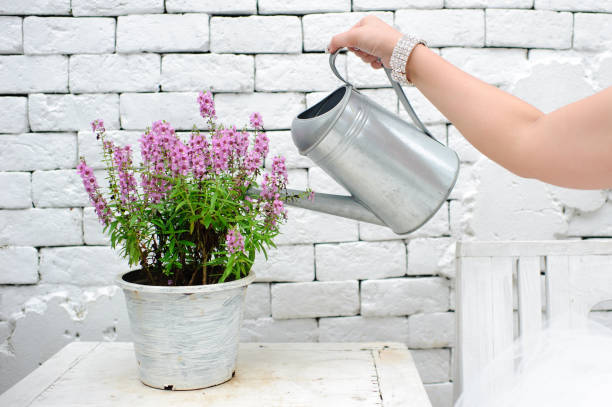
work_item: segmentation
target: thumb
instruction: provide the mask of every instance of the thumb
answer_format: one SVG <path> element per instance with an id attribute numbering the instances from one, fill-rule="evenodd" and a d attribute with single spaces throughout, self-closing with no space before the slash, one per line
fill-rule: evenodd
<path id="1" fill-rule="evenodd" d="M 359 27 L 355 27 L 345 32 L 335 35 L 328 46 L 328 52 L 332 53 L 341 48 L 346 47 L 358 47 L 359 39 L 361 31 Z"/>

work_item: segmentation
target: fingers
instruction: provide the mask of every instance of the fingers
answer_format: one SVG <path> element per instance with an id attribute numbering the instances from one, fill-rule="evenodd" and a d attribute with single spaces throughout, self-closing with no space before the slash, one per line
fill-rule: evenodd
<path id="1" fill-rule="evenodd" d="M 345 32 L 335 35 L 332 39 L 327 49 L 331 54 L 340 48 L 347 47 L 357 47 L 360 32 L 359 27 L 355 27 Z"/>
<path id="2" fill-rule="evenodd" d="M 377 69 L 381 69 L 383 67 L 382 63 L 378 60 L 371 62 L 371 64 L 372 68 Z"/>

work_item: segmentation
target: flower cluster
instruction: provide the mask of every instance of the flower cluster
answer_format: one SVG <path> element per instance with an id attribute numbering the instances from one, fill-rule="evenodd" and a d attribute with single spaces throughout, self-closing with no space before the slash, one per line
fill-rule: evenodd
<path id="1" fill-rule="evenodd" d="M 226 238 L 226 245 L 230 253 L 243 252 L 244 250 L 244 238 L 241 234 L 239 230 L 233 228 L 228 231 Z"/>
<path id="2" fill-rule="evenodd" d="M 262 116 L 256 112 L 250 115 L 251 132 L 234 126 L 217 126 L 215 105 L 211 92 L 200 92 L 197 98 L 201 116 L 207 120 L 209 128 L 206 134 L 194 128 L 191 135 L 183 137 L 166 121 L 157 121 L 141 135 L 139 142 L 142 164 L 134 166 L 131 146 L 118 146 L 107 138 L 102 120 L 92 122 L 92 130 L 102 142 L 111 197 L 108 202 L 101 194 L 93 172 L 82 159 L 77 169 L 100 219 L 110 230 L 112 244 L 119 243 L 124 244 L 124 253 L 134 265 L 139 263 L 148 274 L 152 284 L 192 284 L 200 280 L 203 284 L 223 281 L 232 273 L 237 279 L 249 272 L 256 252 L 272 244 L 272 239 L 278 232 L 278 226 L 288 217 L 283 201 L 289 198 L 286 191 L 288 176 L 284 157 L 272 157 L 271 172 L 262 173 L 262 167 L 268 156 L 270 139 L 264 131 Z M 162 272 L 167 278 L 156 279 L 153 272 Z"/>
<path id="3" fill-rule="evenodd" d="M 107 225 L 111 220 L 111 212 L 106 201 L 100 192 L 99 185 L 91 167 L 87 166 L 84 160 L 81 160 L 77 166 L 77 173 L 81 176 L 85 189 L 88 194 L 91 203 L 93 204 L 98 217 L 103 224 Z"/>

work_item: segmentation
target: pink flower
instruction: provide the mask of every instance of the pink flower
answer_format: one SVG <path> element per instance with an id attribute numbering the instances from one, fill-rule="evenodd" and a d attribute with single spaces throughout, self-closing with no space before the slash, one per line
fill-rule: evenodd
<path id="1" fill-rule="evenodd" d="M 94 206 L 94 208 L 99 219 L 103 224 L 108 224 L 111 220 L 111 212 L 106 201 L 100 193 L 97 181 L 92 169 L 86 165 L 85 161 L 82 158 L 77 167 L 77 172 L 81 177 L 85 188 L 89 196 L 90 201 Z"/>
<path id="2" fill-rule="evenodd" d="M 250 116 L 250 123 L 253 128 L 258 129 L 262 129 L 263 127 L 263 122 L 261 114 L 257 112 L 253 112 Z"/>
<path id="3" fill-rule="evenodd" d="M 200 92 L 198 96 L 198 102 L 200 106 L 200 115 L 204 118 L 209 118 L 213 119 L 216 118 L 216 114 L 213 97 L 211 93 L 208 91 L 206 92 Z"/>
<path id="4" fill-rule="evenodd" d="M 243 252 L 244 250 L 244 238 L 238 230 L 237 227 L 229 230 L 226 236 L 226 244 L 227 248 L 230 253 Z"/>

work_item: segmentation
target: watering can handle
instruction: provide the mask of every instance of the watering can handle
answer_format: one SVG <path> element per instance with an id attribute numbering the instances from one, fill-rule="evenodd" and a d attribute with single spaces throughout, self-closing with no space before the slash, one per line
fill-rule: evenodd
<path id="1" fill-rule="evenodd" d="M 419 118 L 409 102 L 400 84 L 392 79 L 389 68 L 383 67 L 388 78 L 392 86 L 400 101 L 411 118 L 414 124 L 430 137 L 435 139 Z M 342 77 L 338 71 L 335 64 L 336 57 L 338 53 L 342 48 L 340 48 L 330 55 L 329 63 L 332 71 L 336 77 L 349 86 L 353 87 L 353 85 Z"/>

